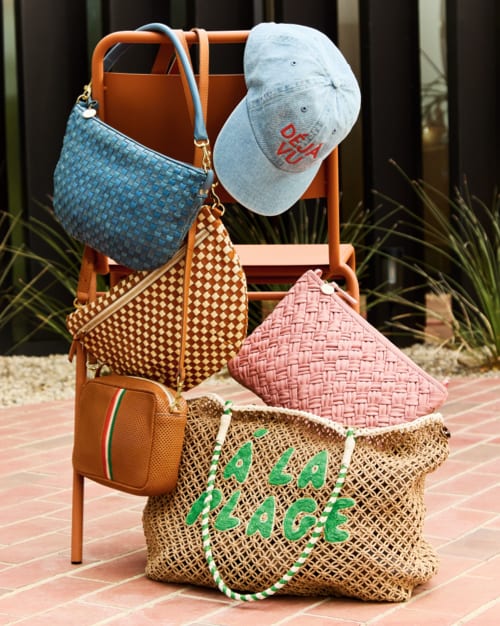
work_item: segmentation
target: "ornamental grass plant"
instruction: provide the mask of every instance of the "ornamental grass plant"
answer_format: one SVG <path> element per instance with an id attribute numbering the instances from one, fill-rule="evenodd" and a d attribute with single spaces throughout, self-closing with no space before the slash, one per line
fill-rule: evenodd
<path id="1" fill-rule="evenodd" d="M 389 321 L 390 332 L 408 333 L 418 342 L 436 341 L 428 333 L 424 321 L 420 327 L 409 326 L 406 318 L 416 311 L 423 320 L 433 318 L 448 329 L 448 338 L 442 340 L 441 348 L 455 350 L 458 358 L 469 366 L 487 369 L 500 369 L 500 197 L 497 191 L 489 205 L 470 193 L 467 185 L 451 199 L 423 181 L 412 180 L 394 163 L 425 207 L 424 218 L 380 192 L 374 192 L 384 203 L 383 220 L 377 220 L 377 210 L 372 213 L 359 204 L 341 225 L 341 240 L 351 242 L 356 249 L 358 277 L 369 308 L 378 302 L 390 300 L 403 306 L 407 312 Z M 69 343 L 65 320 L 72 307 L 78 277 L 83 246 L 61 231 L 50 209 L 46 207 L 46 220 L 32 219 L 28 223 L 0 212 L 0 330 L 21 319 L 27 330 L 13 342 L 9 354 L 42 330 Z M 293 209 L 275 218 L 263 217 L 237 207 L 228 207 L 224 219 L 233 240 L 239 243 L 325 243 L 327 239 L 326 207 L 318 200 L 300 201 Z M 420 285 L 389 291 L 386 285 L 370 284 L 370 267 L 377 258 L 393 259 L 421 277 Z M 418 243 L 420 248 L 433 254 L 416 259 L 405 256 L 391 258 L 383 246 L 387 239 L 396 232 L 403 242 Z M 42 241 L 49 254 L 42 256 L 25 245 L 13 246 L 10 242 L 13 228 L 24 228 Z M 446 309 L 434 310 L 412 295 L 423 288 L 448 303 Z M 249 331 L 261 322 L 264 314 L 260 302 L 250 302 Z M 20 262 L 30 264 L 32 279 L 12 279 L 14 266 Z M 290 285 L 273 285 L 259 287 L 285 291 Z M 443 201 L 450 211 L 442 211 Z"/>
<path id="2" fill-rule="evenodd" d="M 45 207 L 47 214 L 46 220 L 35 218 L 23 220 L 19 217 L 12 217 L 5 212 L 0 213 L 0 230 L 3 234 L 0 245 L 0 330 L 9 324 L 13 326 L 13 341 L 6 353 L 12 353 L 40 332 L 67 342 L 69 347 L 70 338 L 65 322 L 67 314 L 71 311 L 79 272 L 83 246 L 65 234 L 58 226 L 50 209 Z M 43 248 L 48 251 L 46 256 L 36 252 L 26 243 L 14 246 L 11 242 L 11 237 L 15 228 L 24 228 L 29 240 L 38 239 L 37 248 Z M 28 279 L 23 276 L 29 272 L 16 272 L 15 267 L 20 264 L 30 271 L 32 278 Z"/>
<path id="3" fill-rule="evenodd" d="M 22 250 L 16 249 L 12 249 L 9 244 L 13 233 L 19 221 L 19 217 L 12 217 L 5 212 L 1 212 L 0 215 L 0 319 L 0 330 L 4 329 L 19 312 L 22 294 L 16 293 L 12 284 L 12 275 L 16 264 L 22 256 Z"/>
<path id="4" fill-rule="evenodd" d="M 417 195 L 426 211 L 427 218 L 417 216 L 406 207 L 380 193 L 375 194 L 395 208 L 399 215 L 405 215 L 390 229 L 382 229 L 382 233 L 397 231 L 402 239 L 417 241 L 426 250 L 432 252 L 432 264 L 424 259 L 398 258 L 396 262 L 404 265 L 417 273 L 422 279 L 422 284 L 411 289 L 403 289 L 383 294 L 375 288 L 372 293 L 374 297 L 389 299 L 419 313 L 433 317 L 449 329 L 449 337 L 443 341 L 443 346 L 457 351 L 462 362 L 473 367 L 488 369 L 500 369 L 500 194 L 495 190 L 490 205 L 473 195 L 464 180 L 463 190 L 456 190 L 453 197 L 448 197 L 423 180 L 410 180 L 397 164 L 393 163 Z M 445 310 L 437 311 L 426 309 L 426 305 L 412 299 L 413 289 L 421 289 L 423 284 L 429 292 L 450 303 Z M 415 329 L 407 326 L 403 315 L 391 321 L 392 326 L 402 331 L 412 333 L 416 339 L 427 341 L 429 337 L 424 327 Z M 449 217 L 442 209 L 443 201 L 449 208 Z M 415 225 L 420 235 L 407 234 L 415 231 Z"/>

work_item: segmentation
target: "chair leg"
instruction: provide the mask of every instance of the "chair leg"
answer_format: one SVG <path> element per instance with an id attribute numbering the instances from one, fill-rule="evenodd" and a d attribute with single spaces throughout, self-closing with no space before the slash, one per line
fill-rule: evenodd
<path id="1" fill-rule="evenodd" d="M 356 275 L 354 271 L 349 266 L 345 272 L 346 288 L 347 292 L 353 297 L 356 303 L 353 307 L 356 311 L 356 312 L 360 313 L 360 294 L 359 283 Z"/>
<path id="2" fill-rule="evenodd" d="M 71 554 L 71 563 L 78 564 L 82 563 L 83 545 L 83 522 L 84 500 L 84 476 L 80 474 L 73 469 L 72 504 Z M 79 403 L 78 401 L 80 392 L 87 378 L 86 369 L 86 355 L 80 343 L 76 343 L 76 369 L 75 392 L 75 402 L 74 406 L 75 418 L 78 410 Z"/>
<path id="3" fill-rule="evenodd" d="M 71 549 L 71 564 L 82 564 L 83 540 L 83 520 L 84 498 L 84 477 L 74 470 L 73 475 L 72 510 Z"/>
<path id="4" fill-rule="evenodd" d="M 360 290 L 359 283 L 356 272 L 356 259 L 354 251 L 347 261 L 339 269 L 345 280 L 346 286 L 346 291 L 353 297 L 356 302 L 353 307 L 356 312 L 360 313 Z"/>

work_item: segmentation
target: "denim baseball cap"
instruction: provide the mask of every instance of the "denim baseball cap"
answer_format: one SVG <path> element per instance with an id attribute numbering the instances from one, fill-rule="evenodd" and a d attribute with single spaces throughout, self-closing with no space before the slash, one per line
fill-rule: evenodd
<path id="1" fill-rule="evenodd" d="M 232 112 L 221 129 L 214 146 L 214 168 L 221 183 L 238 202 L 250 210 L 263 215 L 277 215 L 287 210 L 303 195 L 321 166 L 322 162 L 349 133 L 359 115 L 361 96 L 357 81 L 349 65 L 337 47 L 326 35 L 315 29 L 300 25 L 273 22 L 257 24 L 249 33 L 244 52 L 244 70 L 247 94 Z"/>

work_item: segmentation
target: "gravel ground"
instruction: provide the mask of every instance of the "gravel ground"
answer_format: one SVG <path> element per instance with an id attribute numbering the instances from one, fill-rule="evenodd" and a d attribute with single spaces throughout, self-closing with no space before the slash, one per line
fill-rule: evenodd
<path id="1" fill-rule="evenodd" d="M 70 363 L 67 355 L 52 355 L 41 357 L 15 356 L 6 357 L 0 355 L 0 407 L 37 403 L 49 400 L 60 400 L 74 398 L 74 386 L 75 368 L 74 363 Z"/>
<path id="2" fill-rule="evenodd" d="M 10 356 L 10 357 L 0 356 L 0 407 L 37 403 L 50 400 L 58 400 L 69 399 L 74 396 L 74 365 L 68 361 L 67 355 L 51 355 L 44 357 Z M 490 372 L 480 373 L 459 363 L 457 357 L 457 353 L 451 350 L 422 344 L 417 344 L 404 350 L 413 360 L 430 374 L 441 380 L 452 377 L 474 375 L 491 376 L 500 377 L 500 372 Z"/>

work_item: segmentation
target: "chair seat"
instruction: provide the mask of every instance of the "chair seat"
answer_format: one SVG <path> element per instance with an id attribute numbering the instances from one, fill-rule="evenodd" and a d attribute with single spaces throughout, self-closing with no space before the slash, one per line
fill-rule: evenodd
<path id="1" fill-rule="evenodd" d="M 235 248 L 239 256 L 249 284 L 268 284 L 293 283 L 304 273 L 310 269 L 321 269 L 325 279 L 345 279 L 349 282 L 353 297 L 357 299 L 359 295 L 357 280 L 353 279 L 355 266 L 355 248 L 350 244 L 340 244 L 338 249 L 339 257 L 337 263 L 331 266 L 329 256 L 329 244 L 236 244 Z M 110 285 L 114 285 L 131 271 L 109 258 L 106 270 L 110 273 Z M 261 299 L 276 300 L 284 296 L 285 292 L 279 291 L 250 291 L 249 300 L 257 300 Z M 331 271 L 331 267 L 337 267 L 339 272 Z"/>
<path id="2" fill-rule="evenodd" d="M 277 283 L 294 281 L 309 269 L 321 269 L 327 277 L 330 273 L 329 245 L 325 244 L 237 244 L 236 249 L 245 271 L 248 282 L 256 284 Z M 343 265 L 351 265 L 354 258 L 354 247 L 350 244 L 341 244 L 339 250 L 339 262 Z"/>

